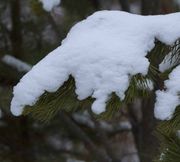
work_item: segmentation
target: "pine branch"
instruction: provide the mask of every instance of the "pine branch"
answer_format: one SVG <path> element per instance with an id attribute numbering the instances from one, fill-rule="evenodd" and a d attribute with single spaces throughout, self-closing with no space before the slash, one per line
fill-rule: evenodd
<path id="1" fill-rule="evenodd" d="M 157 162 L 179 162 L 180 158 L 180 131 L 179 133 L 180 127 L 180 110 L 177 108 L 175 113 L 173 119 L 169 120 L 170 121 L 165 121 L 160 124 L 157 129 L 157 135 L 159 138 L 161 142 L 161 147 L 160 151 L 161 153 L 160 157 L 156 157 L 158 158 L 154 161 Z"/>

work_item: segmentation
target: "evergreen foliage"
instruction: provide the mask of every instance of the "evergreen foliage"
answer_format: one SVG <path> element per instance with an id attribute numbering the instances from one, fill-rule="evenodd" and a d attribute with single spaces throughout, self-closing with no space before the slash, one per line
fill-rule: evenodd
<path id="1" fill-rule="evenodd" d="M 160 157 L 156 157 L 158 158 L 154 161 L 157 162 L 179 162 L 180 158 L 180 131 L 179 133 L 180 127 L 180 111 L 178 106 L 177 108 L 173 118 L 171 120 L 167 121 L 165 121 L 161 122 L 157 128 L 157 135 L 159 138 L 161 142 L 161 146 L 160 153 L 161 151 Z"/>
<path id="2" fill-rule="evenodd" d="M 90 108 L 92 103 L 94 99 L 90 97 L 86 99 L 81 101 L 77 99 L 77 95 L 75 93 L 75 82 L 72 76 L 70 76 L 68 80 L 68 81 L 65 82 L 63 86 L 59 88 L 56 92 L 52 93 L 46 92 L 42 95 L 34 106 L 26 106 L 23 115 L 31 114 L 33 118 L 44 122 L 48 122 L 51 119 L 60 111 L 73 112 L 79 109 L 85 110 Z M 106 111 L 100 115 L 97 115 L 93 114 L 98 118 L 105 119 L 112 118 L 115 113 L 121 108 L 122 104 L 126 104 L 132 102 L 135 97 L 147 97 L 150 91 L 150 89 L 149 85 L 150 79 L 146 79 L 148 78 L 139 74 L 134 76 L 131 79 L 130 85 L 126 93 L 125 99 L 122 102 L 119 98 L 115 93 L 112 93 L 107 102 L 106 107 Z"/>
<path id="3" fill-rule="evenodd" d="M 180 127 L 180 111 L 179 106 L 177 107 L 172 119 L 165 121 L 161 121 L 156 130 L 156 134 L 160 141 L 161 141 L 160 156 L 157 157 L 155 161 L 156 162 L 179 162 L 180 160 L 180 131 L 179 133 Z M 168 79 L 168 76 L 173 69 L 178 65 L 180 64 L 180 60 L 179 59 L 180 55 L 179 51 L 180 47 L 179 41 L 177 41 L 172 48 L 170 46 L 171 56 L 169 61 L 174 65 L 163 73 L 160 73 L 160 77 L 163 81 Z M 175 56 L 176 60 L 175 62 L 171 61 L 174 59 Z M 164 90 L 167 87 L 163 87 Z"/>

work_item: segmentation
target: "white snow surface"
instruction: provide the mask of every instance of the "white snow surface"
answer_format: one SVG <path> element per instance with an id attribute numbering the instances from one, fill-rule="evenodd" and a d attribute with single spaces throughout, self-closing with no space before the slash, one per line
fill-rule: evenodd
<path id="1" fill-rule="evenodd" d="M 180 99 L 178 95 L 180 94 L 180 65 L 173 70 L 169 76 L 169 79 L 165 81 L 165 83 L 166 91 L 157 91 L 156 94 L 157 96 L 154 113 L 156 118 L 163 120 L 167 120 L 171 119 L 176 108 L 180 103 Z"/>
<path id="2" fill-rule="evenodd" d="M 58 6 L 61 2 L 61 0 L 39 0 L 43 5 L 44 10 L 47 10 L 45 11 L 50 12 L 54 7 Z"/>
<path id="3" fill-rule="evenodd" d="M 126 95 L 124 94 L 128 87 L 131 76 L 140 73 L 146 76 L 149 65 L 149 61 L 145 56 L 154 46 L 155 38 L 169 45 L 173 44 L 180 36 L 180 28 L 176 27 L 180 24 L 180 13 L 176 13 L 167 15 L 149 16 L 142 16 L 119 11 L 99 11 L 90 16 L 86 19 L 78 23 L 71 29 L 66 38 L 58 48 L 53 51 L 32 68 L 32 70 L 26 74 L 14 88 L 13 97 L 11 105 L 11 110 L 14 115 L 19 115 L 22 113 L 24 106 L 28 105 L 32 106 L 45 91 L 54 92 L 58 90 L 68 78 L 70 74 L 75 78 L 76 88 L 76 93 L 80 101 L 90 96 L 96 99 L 91 107 L 94 113 L 99 114 L 105 111 L 106 103 L 111 93 L 115 92 L 122 101 Z"/>

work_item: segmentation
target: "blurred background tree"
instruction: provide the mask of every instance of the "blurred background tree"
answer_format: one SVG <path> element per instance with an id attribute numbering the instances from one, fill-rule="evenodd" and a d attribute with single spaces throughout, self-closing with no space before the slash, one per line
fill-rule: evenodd
<path id="1" fill-rule="evenodd" d="M 21 60 L 30 65 L 33 65 L 55 48 L 59 46 L 69 30 L 74 24 L 90 15 L 94 12 L 100 10 L 120 10 L 145 15 L 154 14 L 169 13 L 179 11 L 180 4 L 179 0 L 86 0 L 61 0 L 60 5 L 56 6 L 49 12 L 44 10 L 42 4 L 39 0 L 1 0 L 0 5 L 0 91 L 0 162 L 51 162 L 91 162 L 95 161 L 102 162 L 110 161 L 117 162 L 151 162 L 153 157 L 158 153 L 158 144 L 157 140 L 153 134 L 154 129 L 157 122 L 153 117 L 154 98 L 153 93 L 151 97 L 144 99 L 137 98 L 132 104 L 124 105 L 117 111 L 113 118 L 104 119 L 99 120 L 95 119 L 88 110 L 79 110 L 72 113 L 60 113 L 50 122 L 45 124 L 34 120 L 29 117 L 20 117 L 16 118 L 12 116 L 9 110 L 12 93 L 12 88 L 27 71 L 21 71 L 15 66 L 13 66 L 3 59 L 5 55 Z"/>

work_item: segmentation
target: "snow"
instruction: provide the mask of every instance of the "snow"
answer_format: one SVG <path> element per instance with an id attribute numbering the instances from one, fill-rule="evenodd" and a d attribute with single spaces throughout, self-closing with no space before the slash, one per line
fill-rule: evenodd
<path id="1" fill-rule="evenodd" d="M 115 132 L 123 131 L 127 130 L 131 130 L 132 128 L 131 123 L 128 121 L 120 121 L 117 123 L 113 125 L 112 124 L 107 122 L 108 121 L 100 121 L 99 124 L 100 124 L 100 128 L 106 132 L 112 133 Z"/>
<path id="2" fill-rule="evenodd" d="M 178 56 L 179 57 L 178 55 L 174 55 L 175 52 L 176 54 L 178 50 L 179 52 L 179 45 L 176 45 L 172 50 L 172 51 L 167 54 L 169 55 L 166 55 L 166 56 L 162 62 L 160 63 L 159 68 L 160 72 L 164 72 L 169 69 L 173 67 L 174 66 L 178 65 L 179 64 L 179 60 Z M 179 44 L 179 40 L 177 43 Z"/>
<path id="3" fill-rule="evenodd" d="M 93 129 L 94 127 L 95 129 L 95 125 L 93 121 L 92 121 L 90 116 L 88 112 L 86 111 L 82 112 L 84 113 L 74 113 L 73 115 L 73 119 L 79 123 L 87 126 Z"/>
<path id="4" fill-rule="evenodd" d="M 54 149 L 59 150 L 65 150 L 69 151 L 73 149 L 73 143 L 68 139 L 61 137 L 60 137 L 57 135 L 52 135 L 50 136 L 46 139 L 48 144 L 54 148 Z"/>
<path id="5" fill-rule="evenodd" d="M 172 52 L 170 52 L 164 59 L 160 64 L 159 66 L 159 70 L 160 72 L 164 72 L 169 69 L 173 67 L 175 65 L 176 61 L 176 57 L 173 57 L 172 59 Z"/>
<path id="6" fill-rule="evenodd" d="M 137 87 L 141 90 L 147 90 L 152 91 L 154 89 L 154 85 L 152 81 L 153 80 L 147 79 L 143 82 L 145 83 L 143 85 L 142 82 L 138 81 L 137 83 Z"/>
<path id="7" fill-rule="evenodd" d="M 171 119 L 176 108 L 180 103 L 180 99 L 178 95 L 179 95 L 180 91 L 180 65 L 173 70 L 169 76 L 169 79 L 165 81 L 165 84 L 166 90 L 161 91 L 157 91 L 156 94 L 157 95 L 155 107 L 154 113 L 156 118 L 159 119 L 163 120 L 167 120 Z"/>
<path id="8" fill-rule="evenodd" d="M 122 101 L 125 96 L 125 92 L 128 88 L 131 77 L 136 74 L 141 73 L 142 75 L 146 75 L 148 71 L 149 63 L 148 59 L 145 57 L 150 50 L 154 47 L 155 38 L 169 45 L 173 44 L 180 36 L 180 28 L 176 28 L 180 23 L 180 13 L 176 13 L 167 15 L 149 16 L 142 16 L 119 11 L 99 11 L 90 16 L 85 20 L 78 23 L 71 29 L 66 38 L 62 43 L 62 45 L 53 51 L 32 68 L 32 70 L 26 74 L 14 88 L 13 97 L 11 105 L 11 110 L 14 115 L 21 115 L 24 107 L 27 105 L 33 106 L 37 102 L 39 97 L 46 91 L 51 92 L 57 91 L 69 77 L 71 75 L 75 78 L 76 88 L 76 93 L 80 101 L 90 96 L 96 99 L 91 107 L 94 113 L 99 114 L 105 111 L 106 103 L 112 92 L 115 92 Z"/>
<path id="9" fill-rule="evenodd" d="M 45 11 L 50 12 L 54 7 L 59 5 L 61 2 L 61 0 L 39 0 L 43 5 L 44 10 L 47 10 Z"/>
<path id="10" fill-rule="evenodd" d="M 2 61 L 8 65 L 11 66 L 16 69 L 20 72 L 28 72 L 32 67 L 32 66 L 19 60 L 20 59 L 17 59 L 14 57 L 10 55 L 6 55 L 2 57 Z"/>

